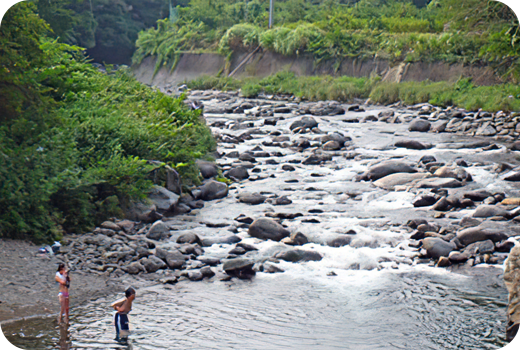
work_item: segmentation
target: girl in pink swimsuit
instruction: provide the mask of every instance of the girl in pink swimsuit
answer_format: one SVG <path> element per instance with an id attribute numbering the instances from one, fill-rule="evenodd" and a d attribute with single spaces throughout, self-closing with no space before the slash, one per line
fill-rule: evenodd
<path id="1" fill-rule="evenodd" d="M 63 263 L 60 263 L 58 267 L 56 274 L 55 280 L 59 283 L 59 291 L 58 296 L 60 303 L 61 308 L 60 312 L 58 316 L 58 323 L 61 323 L 61 318 L 64 317 L 64 322 L 68 324 L 69 316 L 69 295 L 70 277 Z"/>

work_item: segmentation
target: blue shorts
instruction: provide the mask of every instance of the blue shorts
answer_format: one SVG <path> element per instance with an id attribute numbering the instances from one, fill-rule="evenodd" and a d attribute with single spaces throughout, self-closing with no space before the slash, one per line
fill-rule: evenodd
<path id="1" fill-rule="evenodd" d="M 119 334 L 121 330 L 125 331 L 129 331 L 129 322 L 128 315 L 126 314 L 115 313 L 115 323 L 116 333 Z"/>

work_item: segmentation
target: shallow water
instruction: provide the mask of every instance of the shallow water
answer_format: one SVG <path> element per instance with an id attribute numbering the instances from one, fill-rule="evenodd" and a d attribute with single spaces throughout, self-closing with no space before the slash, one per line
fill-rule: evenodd
<path id="1" fill-rule="evenodd" d="M 499 270 L 492 268 L 479 276 L 466 276 L 426 268 L 422 271 L 353 271 L 335 270 L 337 277 L 295 271 L 272 275 L 260 273 L 251 281 L 182 283 L 172 286 L 155 286 L 139 291 L 130 318 L 132 333 L 127 347 L 114 342 L 113 316 L 108 304 L 117 296 L 100 299 L 73 310 L 67 340 L 63 331 L 61 335 L 54 319 L 35 319 L 2 326 L 4 333 L 13 344 L 26 349 L 49 349 L 62 348 L 114 349 L 119 348 L 148 349 L 401 349 L 496 349 L 505 345 L 503 337 L 504 327 L 505 311 L 504 301 L 508 298 L 498 278 L 489 278 Z"/>

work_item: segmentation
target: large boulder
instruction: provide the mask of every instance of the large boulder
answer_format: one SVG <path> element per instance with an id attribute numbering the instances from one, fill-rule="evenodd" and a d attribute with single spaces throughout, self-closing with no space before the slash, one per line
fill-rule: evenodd
<path id="1" fill-rule="evenodd" d="M 158 214 L 156 205 L 149 201 L 143 202 L 131 202 L 128 207 L 124 209 L 125 218 L 132 221 L 140 221 L 145 223 L 149 223 L 154 222 L 159 219 L 162 218 L 162 214 Z"/>
<path id="2" fill-rule="evenodd" d="M 473 191 L 472 191 L 464 193 L 464 198 L 466 198 L 470 199 L 474 201 L 482 201 L 487 198 L 493 195 L 489 192 L 485 190 L 475 190 Z"/>
<path id="3" fill-rule="evenodd" d="M 426 178 L 419 181 L 415 184 L 415 187 L 420 188 L 429 188 L 433 189 L 448 188 L 454 188 L 463 186 L 463 183 L 455 179 L 451 178 L 439 178 L 433 177 L 435 178 Z"/>
<path id="4" fill-rule="evenodd" d="M 167 165 L 165 166 L 166 174 L 166 189 L 180 196 L 182 193 L 182 188 L 181 179 L 179 173 L 174 169 Z"/>
<path id="5" fill-rule="evenodd" d="M 230 236 L 218 237 L 211 237 L 203 238 L 201 242 L 203 247 L 208 247 L 213 245 L 214 244 L 233 244 L 237 243 L 241 241 L 241 237 L 234 235 L 228 235 Z"/>
<path id="6" fill-rule="evenodd" d="M 375 181 L 388 175 L 396 173 L 414 173 L 418 171 L 411 165 L 405 162 L 397 160 L 386 160 L 369 167 L 368 169 L 361 178 L 362 179 Z"/>
<path id="7" fill-rule="evenodd" d="M 218 171 L 217 166 L 216 164 L 208 161 L 198 160 L 196 162 L 202 176 L 206 179 L 214 177 L 218 175 Z"/>
<path id="8" fill-rule="evenodd" d="M 169 226 L 164 222 L 159 220 L 154 223 L 150 228 L 147 234 L 146 235 L 147 238 L 154 240 L 162 240 L 168 238 L 170 234 L 169 231 Z"/>
<path id="9" fill-rule="evenodd" d="M 475 242 L 488 240 L 488 239 L 494 242 L 499 242 L 508 238 L 508 235 L 504 233 L 500 230 L 495 228 L 480 225 L 475 227 L 470 227 L 462 230 L 457 233 L 457 237 L 460 243 L 465 246 Z"/>
<path id="10" fill-rule="evenodd" d="M 446 241 L 441 238 L 435 237 L 427 237 L 422 240 L 422 248 L 426 250 L 428 257 L 436 259 L 442 257 L 448 257 L 451 252 L 457 249 L 456 243 Z"/>
<path id="11" fill-rule="evenodd" d="M 498 216 L 505 217 L 509 217 L 509 212 L 505 208 L 495 205 L 479 205 L 473 214 L 473 217 L 480 218 L 486 218 Z"/>
<path id="12" fill-rule="evenodd" d="M 183 244 L 196 244 L 194 243 L 201 245 L 201 240 L 198 235 L 192 232 L 190 232 L 182 234 L 177 238 L 176 243 Z"/>
<path id="13" fill-rule="evenodd" d="M 310 117 L 304 117 L 292 123 L 289 128 L 292 131 L 298 128 L 305 129 L 311 129 L 318 126 L 317 122 L 314 118 Z"/>
<path id="14" fill-rule="evenodd" d="M 250 178 L 247 169 L 244 167 L 235 167 L 237 168 L 233 168 L 223 174 L 228 178 L 233 179 L 235 179 L 239 181 Z"/>
<path id="15" fill-rule="evenodd" d="M 426 120 L 420 119 L 416 119 L 410 123 L 409 127 L 409 131 L 426 132 L 430 131 L 431 123 Z"/>
<path id="16" fill-rule="evenodd" d="M 254 205 L 256 205 L 264 203 L 267 198 L 264 196 L 257 193 L 253 193 L 243 192 L 238 195 L 239 202 Z"/>
<path id="17" fill-rule="evenodd" d="M 505 268 L 504 273 L 504 281 L 509 294 L 509 302 L 507 310 L 507 317 L 506 338 L 510 343 L 517 334 L 520 323 L 520 246 L 516 245 L 510 252 L 510 253 L 504 264 Z"/>
<path id="18" fill-rule="evenodd" d="M 227 196 L 228 192 L 228 187 L 226 183 L 210 180 L 201 187 L 200 188 L 200 193 L 198 197 L 203 200 L 208 201 L 223 198 Z"/>
<path id="19" fill-rule="evenodd" d="M 243 258 L 235 258 L 233 259 L 229 259 L 224 261 L 223 265 L 223 269 L 228 275 L 236 277 L 243 279 L 248 279 L 254 276 L 255 272 L 253 269 L 254 263 L 251 259 Z"/>
<path id="20" fill-rule="evenodd" d="M 145 271 L 145 269 L 142 264 L 139 261 L 135 261 L 126 266 L 122 267 L 122 270 L 130 274 L 137 274 L 142 271 Z"/>
<path id="21" fill-rule="evenodd" d="M 249 227 L 249 235 L 261 239 L 268 240 L 279 241 L 286 237 L 290 236 L 290 232 L 282 226 L 276 222 L 270 219 L 266 218 L 259 218 L 254 221 Z"/>
<path id="22" fill-rule="evenodd" d="M 386 176 L 378 180 L 373 182 L 374 185 L 381 188 L 392 191 L 398 186 L 404 185 L 416 181 L 426 178 L 430 176 L 428 173 L 395 173 Z"/>
<path id="23" fill-rule="evenodd" d="M 166 267 L 166 265 L 163 260 L 162 260 L 156 256 L 152 255 L 151 256 L 143 258 L 140 260 L 141 264 L 145 267 L 146 272 L 151 273 L 155 272 L 160 269 L 162 269 Z"/>
<path id="24" fill-rule="evenodd" d="M 160 248 L 156 248 L 155 256 L 160 259 L 164 261 L 170 269 L 177 269 L 181 268 L 184 264 L 186 260 L 186 258 L 181 252 L 176 249 L 171 250 L 167 250 Z"/>
<path id="25" fill-rule="evenodd" d="M 159 186 L 154 186 L 150 192 L 148 198 L 156 207 L 159 212 L 173 211 L 175 207 L 179 200 L 180 196 L 170 191 L 163 187 Z"/>
<path id="26" fill-rule="evenodd" d="M 397 141 L 394 145 L 399 148 L 404 148 L 418 150 L 422 150 L 429 149 L 433 147 L 433 145 L 429 143 L 425 143 L 415 140 L 400 140 L 402 141 Z"/>
<path id="27" fill-rule="evenodd" d="M 279 259 L 291 262 L 308 261 L 319 261 L 323 258 L 322 255 L 315 251 L 296 249 L 290 250 L 277 253 L 274 257 L 275 259 Z"/>

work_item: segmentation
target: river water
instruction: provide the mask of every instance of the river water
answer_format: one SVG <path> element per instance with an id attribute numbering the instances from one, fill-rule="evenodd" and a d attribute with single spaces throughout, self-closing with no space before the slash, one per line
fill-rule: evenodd
<path id="1" fill-rule="evenodd" d="M 331 118 L 317 118 L 323 131 L 341 130 L 352 136 L 357 152 L 363 156 L 360 161 L 336 155 L 331 163 L 318 166 L 299 166 L 290 174 L 279 169 L 282 163 L 307 156 L 278 148 L 273 150 L 283 153 L 275 164 L 262 164 L 261 173 L 264 177 L 232 186 L 228 197 L 208 204 L 194 215 L 175 218 L 191 225 L 185 230 L 197 233 L 200 237 L 229 236 L 219 223 L 231 225 L 240 213 L 253 218 L 272 212 L 306 213 L 300 218 L 285 222 L 291 232 L 298 230 L 306 235 L 310 242 L 300 248 L 318 251 L 324 258 L 318 262 L 292 263 L 281 261 L 277 265 L 286 272 L 273 274 L 259 273 L 250 281 L 235 280 L 224 282 L 216 278 L 199 282 L 180 282 L 174 285 L 156 285 L 139 290 L 130 318 L 132 333 L 127 346 L 114 342 L 113 316 L 109 304 L 120 296 L 112 295 L 72 309 L 69 329 L 58 328 L 53 318 L 36 318 L 3 325 L 1 330 L 13 344 L 26 349 L 84 348 L 89 349 L 435 349 L 496 349 L 504 346 L 507 292 L 502 281 L 502 266 L 482 266 L 445 269 L 411 262 L 416 252 L 407 246 L 409 234 L 400 227 L 409 218 L 432 217 L 431 210 L 414 208 L 411 204 L 414 194 L 407 191 L 391 192 L 375 188 L 369 183 L 351 181 L 356 173 L 365 170 L 371 159 L 401 157 L 416 163 L 423 155 L 432 154 L 447 164 L 460 156 L 470 162 L 468 169 L 475 179 L 470 188 L 485 188 L 518 194 L 518 189 L 497 179 L 491 169 L 492 162 L 510 158 L 503 149 L 488 151 L 442 147 L 443 143 L 475 140 L 461 135 L 407 133 L 407 125 L 369 124 L 345 124 Z M 267 203 L 255 206 L 240 203 L 234 198 L 241 190 L 291 196 L 293 203 L 282 210 Z M 265 260 L 278 250 L 288 249 L 282 243 L 260 241 L 247 236 L 247 229 L 238 228 L 238 235 L 246 242 L 259 248 L 255 256 Z M 434 150 L 410 150 L 389 148 L 397 139 L 410 137 L 439 144 Z M 334 248 L 325 245 L 327 238 L 354 228 L 356 235 L 349 246 Z M 219 145 L 221 151 L 237 150 L 241 153 L 269 140 L 269 136 L 261 135 L 238 145 Z M 205 248 L 207 256 L 225 258 L 232 245 L 221 244 Z M 263 131 L 288 130 L 288 125 L 299 117 L 291 117 L 275 126 L 264 126 Z M 465 210 L 451 213 L 452 217 L 438 221 L 443 225 L 472 212 Z M 208 122 L 236 120 L 236 115 L 207 117 Z M 225 158 L 219 161 L 221 165 L 231 164 L 234 160 Z M 228 132 L 242 133 L 243 129 Z M 303 219 L 316 219 L 313 223 Z"/>

